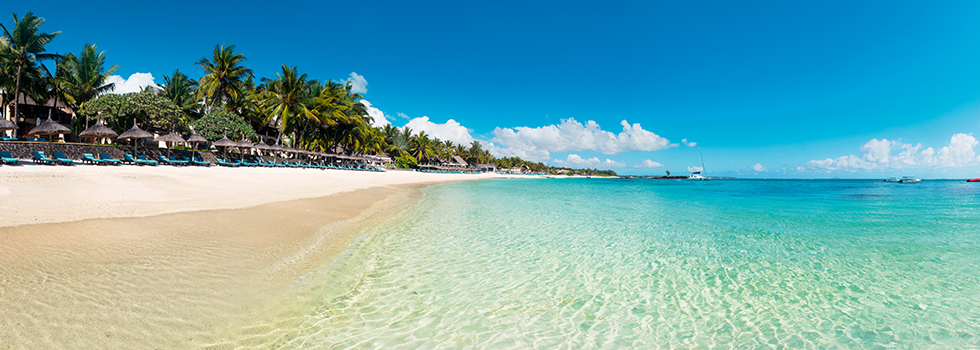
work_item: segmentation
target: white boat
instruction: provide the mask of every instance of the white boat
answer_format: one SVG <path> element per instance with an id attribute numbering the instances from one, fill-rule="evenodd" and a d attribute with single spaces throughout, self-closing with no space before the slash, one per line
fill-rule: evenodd
<path id="1" fill-rule="evenodd" d="M 920 179 L 913 177 L 908 176 L 904 176 L 897 182 L 907 184 L 912 184 L 921 182 L 921 179 Z"/>
<path id="2" fill-rule="evenodd" d="M 894 177 L 890 177 L 886 179 L 885 178 L 884 182 L 900 182 L 902 181 L 898 178 Z"/>
<path id="3" fill-rule="evenodd" d="M 699 166 L 700 170 L 692 172 L 692 174 L 685 180 L 702 181 L 706 181 L 710 180 L 710 178 L 703 176 L 702 173 L 704 170 L 703 161 L 701 155 L 700 148 L 698 148 L 699 158 Z"/>

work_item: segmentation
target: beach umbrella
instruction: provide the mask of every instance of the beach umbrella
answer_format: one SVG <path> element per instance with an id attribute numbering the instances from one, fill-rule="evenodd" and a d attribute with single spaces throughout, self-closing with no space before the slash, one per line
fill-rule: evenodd
<path id="1" fill-rule="evenodd" d="M 227 148 L 230 147 L 237 147 L 237 143 L 234 142 L 227 138 L 227 136 L 222 137 L 224 138 L 218 140 L 218 141 L 213 142 L 213 145 L 219 147 L 225 147 L 225 153 L 227 153 Z"/>
<path id="2" fill-rule="evenodd" d="M 137 158 L 137 151 L 138 147 L 135 140 L 140 139 L 152 138 L 155 136 L 151 133 L 146 131 L 139 128 L 137 123 L 134 118 L 134 125 L 132 128 L 117 136 L 117 139 L 122 140 L 133 140 L 134 148 L 133 158 Z"/>
<path id="3" fill-rule="evenodd" d="M 170 152 L 171 148 L 169 143 L 186 142 L 181 135 L 177 133 L 172 131 L 172 132 L 165 135 L 159 136 L 154 138 L 154 141 L 161 142 L 165 142 L 168 151 L 167 154 L 167 158 L 170 159 Z"/>
<path id="4" fill-rule="evenodd" d="M 274 150 L 274 147 L 265 143 L 261 139 L 259 143 L 255 145 L 255 148 L 261 151 Z"/>
<path id="5" fill-rule="evenodd" d="M 7 119 L 0 119 L 0 131 L 13 130 L 19 129 L 18 128 L 15 123 Z"/>
<path id="6" fill-rule="evenodd" d="M 236 147 L 238 147 L 241 152 L 241 160 L 244 160 L 244 149 L 246 148 L 250 149 L 256 147 L 248 141 L 249 140 L 243 138 L 242 140 L 236 143 Z"/>
<path id="7" fill-rule="evenodd" d="M 116 132 L 110 128 L 106 127 L 101 121 L 101 118 L 96 124 L 86 129 L 79 134 L 80 137 L 103 138 L 114 138 L 118 136 Z"/>
<path id="8" fill-rule="evenodd" d="M 204 137 L 192 131 L 192 133 L 186 137 L 185 142 L 194 144 L 194 147 L 196 151 L 196 145 L 200 143 L 206 143 L 207 141 Z M 192 152 L 192 160 L 196 160 L 194 156 L 196 155 Z"/>
<path id="9" fill-rule="evenodd" d="M 49 115 L 47 120 L 32 129 L 28 133 L 28 135 L 39 136 L 45 136 L 65 134 L 72 132 L 70 129 L 64 126 L 59 123 L 53 121 Z"/>

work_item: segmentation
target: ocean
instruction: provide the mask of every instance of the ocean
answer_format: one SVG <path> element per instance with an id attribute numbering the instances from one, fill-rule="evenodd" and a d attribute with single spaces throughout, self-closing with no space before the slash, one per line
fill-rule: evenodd
<path id="1" fill-rule="evenodd" d="M 383 348 L 567 348 L 571 349 L 664 348 L 980 348 L 980 184 L 930 179 L 913 185 L 867 180 L 720 180 L 705 182 L 639 179 L 512 179 L 454 183 L 428 187 L 417 206 L 370 229 L 346 254 L 276 291 L 302 301 L 266 332 L 251 335 L 244 345 L 266 347 Z"/>

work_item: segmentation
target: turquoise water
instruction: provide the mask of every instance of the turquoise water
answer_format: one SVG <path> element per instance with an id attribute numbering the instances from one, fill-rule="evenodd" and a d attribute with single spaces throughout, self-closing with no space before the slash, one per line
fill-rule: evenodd
<path id="1" fill-rule="evenodd" d="M 957 181 L 925 181 L 915 186 L 869 181 L 741 180 L 701 182 L 599 179 L 477 180 L 427 188 L 422 202 L 405 218 L 376 227 L 342 259 L 311 274 L 290 288 L 311 295 L 302 314 L 283 324 L 289 326 L 265 340 L 280 346 L 317 346 L 335 348 L 690 348 L 980 348 L 980 185 Z"/>

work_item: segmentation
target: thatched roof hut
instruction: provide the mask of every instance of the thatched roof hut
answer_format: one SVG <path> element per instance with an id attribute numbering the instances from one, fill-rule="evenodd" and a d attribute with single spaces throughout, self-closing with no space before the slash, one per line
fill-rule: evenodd
<path id="1" fill-rule="evenodd" d="M 29 131 L 27 135 L 47 135 L 66 134 L 72 131 L 59 123 L 53 121 L 49 115 L 47 120 Z"/>

